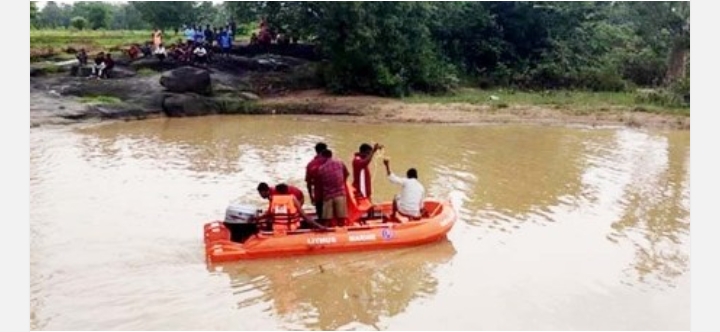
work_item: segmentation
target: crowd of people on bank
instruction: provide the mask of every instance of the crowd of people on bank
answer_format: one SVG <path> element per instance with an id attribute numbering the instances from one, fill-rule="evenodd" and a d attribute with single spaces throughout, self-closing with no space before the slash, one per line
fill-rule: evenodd
<path id="1" fill-rule="evenodd" d="M 229 55 L 233 47 L 237 32 L 237 25 L 233 19 L 224 26 L 216 26 L 196 24 L 187 24 L 174 29 L 175 36 L 179 38 L 177 42 L 168 45 L 164 44 L 165 34 L 160 28 L 154 29 L 149 40 L 142 44 L 132 44 L 124 52 L 132 61 L 144 57 L 154 57 L 161 61 L 171 58 L 176 61 L 194 65 L 205 66 L 213 60 L 215 54 Z M 249 44 L 265 48 L 274 42 L 280 45 L 287 45 L 291 43 L 297 43 L 297 37 L 282 30 L 278 31 L 271 28 L 264 18 L 259 22 L 259 33 L 252 33 Z M 91 77 L 97 79 L 109 77 L 115 64 L 109 52 L 99 52 L 93 60 Z M 84 66 L 88 65 L 88 53 L 82 48 L 76 55 L 80 65 Z"/>

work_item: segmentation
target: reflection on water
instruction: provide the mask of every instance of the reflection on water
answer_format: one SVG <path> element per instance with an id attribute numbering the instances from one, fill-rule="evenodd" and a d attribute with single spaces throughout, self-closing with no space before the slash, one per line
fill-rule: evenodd
<path id="1" fill-rule="evenodd" d="M 246 263 L 211 266 L 211 271 L 217 271 L 230 277 L 234 295 L 238 298 L 238 310 L 265 302 L 271 302 L 273 310 L 287 325 L 286 329 L 311 329 L 330 330 L 351 328 L 370 329 L 380 329 L 377 325 L 381 317 L 392 317 L 403 312 L 411 301 L 431 297 L 436 293 L 438 282 L 433 273 L 436 266 L 446 263 L 454 256 L 455 250 L 450 242 L 443 241 L 426 247 L 343 255 L 331 260 L 326 257 L 311 256 L 306 258 L 252 261 Z"/>
<path id="2" fill-rule="evenodd" d="M 582 129 L 521 126 L 459 126 L 371 125 L 293 120 L 287 117 L 207 117 L 104 124 L 80 129 L 31 129 L 30 208 L 31 328 L 39 330 L 68 329 L 233 330 L 286 329 L 688 329 L 690 285 L 689 132 L 652 132 L 623 129 Z M 254 190 L 258 182 L 287 182 L 304 189 L 304 168 L 317 141 L 325 141 L 347 165 L 361 142 L 382 142 L 396 172 L 415 167 L 430 196 L 453 199 L 459 211 L 459 220 L 446 242 L 412 249 L 233 263 L 209 268 L 205 265 L 200 228 L 205 221 L 221 218 L 229 201 L 265 205 Z M 371 166 L 377 201 L 389 199 L 399 190 L 388 182 L 379 160 Z"/>

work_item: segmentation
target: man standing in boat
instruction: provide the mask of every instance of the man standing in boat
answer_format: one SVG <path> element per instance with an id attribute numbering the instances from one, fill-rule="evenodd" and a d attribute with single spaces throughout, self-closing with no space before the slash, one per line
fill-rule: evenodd
<path id="1" fill-rule="evenodd" d="M 323 151 L 327 149 L 327 144 L 320 142 L 315 145 L 316 156 L 306 165 L 306 175 L 305 180 L 307 184 L 307 188 L 311 203 L 316 208 L 316 212 L 318 219 L 322 217 L 323 205 L 323 201 L 320 192 L 320 188 L 317 176 L 317 169 L 323 164 L 325 160 L 321 155 Z"/>
<path id="2" fill-rule="evenodd" d="M 347 212 L 346 183 L 349 173 L 346 166 L 341 160 L 334 158 L 330 149 L 322 150 L 322 156 L 325 160 L 323 164 L 317 169 L 317 176 L 320 187 L 320 196 L 323 200 L 322 213 L 322 219 L 327 222 L 333 221 L 337 222 L 339 226 L 344 226 L 347 218 Z"/>
<path id="3" fill-rule="evenodd" d="M 267 183 L 261 182 L 257 188 L 259 194 L 263 199 L 272 200 L 272 197 L 278 193 L 277 188 L 282 185 L 286 186 L 288 190 L 289 194 L 293 195 L 300 202 L 300 206 L 304 206 L 304 195 L 302 191 L 298 188 L 294 186 L 290 185 L 282 184 L 277 185 L 275 188 L 271 188 Z"/>
<path id="4" fill-rule="evenodd" d="M 389 221 L 398 222 L 397 213 L 411 220 L 415 220 L 422 217 L 423 206 L 423 202 L 425 194 L 425 190 L 423 186 L 418 180 L 417 170 L 413 168 L 408 169 L 406 174 L 408 178 L 401 178 L 390 171 L 389 159 L 385 158 L 383 162 L 385 166 L 388 178 L 391 182 L 402 186 L 401 192 L 394 198 L 392 207 L 393 211 Z"/>
<path id="5" fill-rule="evenodd" d="M 371 196 L 372 194 L 371 174 L 369 168 L 371 162 L 373 157 L 378 150 L 383 146 L 377 143 L 373 146 L 364 142 L 359 148 L 359 152 L 355 153 L 352 163 L 353 173 L 353 186 L 359 195 L 368 199 L 368 201 L 372 202 Z"/>

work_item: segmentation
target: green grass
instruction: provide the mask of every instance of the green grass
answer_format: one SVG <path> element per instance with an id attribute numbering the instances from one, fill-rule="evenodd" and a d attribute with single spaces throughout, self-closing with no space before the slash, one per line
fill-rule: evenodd
<path id="1" fill-rule="evenodd" d="M 30 44 L 31 49 L 45 49 L 49 48 L 60 49 L 64 49 L 68 47 L 74 47 L 79 49 L 80 47 L 99 48 L 109 48 L 127 45 L 133 43 L 143 43 L 151 40 L 151 31 L 138 31 L 114 30 L 110 31 L 102 30 L 89 30 L 56 29 L 52 30 L 30 30 Z"/>
<path id="2" fill-rule="evenodd" d="M 65 52 L 69 47 L 79 51 L 81 48 L 85 48 L 87 52 L 91 54 L 103 51 L 117 51 L 135 43 L 142 44 L 151 40 L 152 31 L 148 30 L 86 30 L 62 29 L 30 29 L 30 44 L 31 62 L 36 62 L 46 58 L 51 58 L 56 61 L 64 59 L 71 59 L 75 56 Z M 163 42 L 168 44 L 175 43 L 184 39 L 181 30 L 176 36 L 173 30 L 166 30 L 164 33 Z M 236 36 L 235 44 L 248 42 L 251 31 L 247 30 L 245 35 Z"/>
<path id="3" fill-rule="evenodd" d="M 109 96 L 98 95 L 100 96 L 89 96 L 81 97 L 80 100 L 82 103 L 98 105 L 103 104 L 117 104 L 121 102 L 122 101 L 118 98 L 110 96 Z"/>
<path id="4" fill-rule="evenodd" d="M 140 76 L 151 76 L 158 73 L 157 71 L 147 68 L 142 68 L 138 70 L 137 73 Z"/>
<path id="5" fill-rule="evenodd" d="M 419 94 L 404 98 L 404 101 L 411 103 L 437 103 L 441 104 L 454 103 L 484 104 L 496 108 L 504 108 L 515 105 L 542 105 L 577 113 L 592 111 L 604 111 L 618 107 L 632 110 L 656 113 L 673 113 L 685 115 L 689 115 L 689 107 L 659 105 L 651 103 L 639 101 L 635 92 L 598 92 L 561 90 L 533 92 L 504 89 L 483 90 L 468 88 L 463 88 L 452 94 L 439 96 Z"/>

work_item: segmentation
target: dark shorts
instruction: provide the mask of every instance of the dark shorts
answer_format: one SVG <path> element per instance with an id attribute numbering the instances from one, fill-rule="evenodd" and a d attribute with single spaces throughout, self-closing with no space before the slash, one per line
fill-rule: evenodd
<path id="1" fill-rule="evenodd" d="M 320 220 L 322 219 L 323 203 L 323 201 L 321 200 L 316 202 L 312 205 L 314 205 L 316 209 L 317 219 Z"/>

